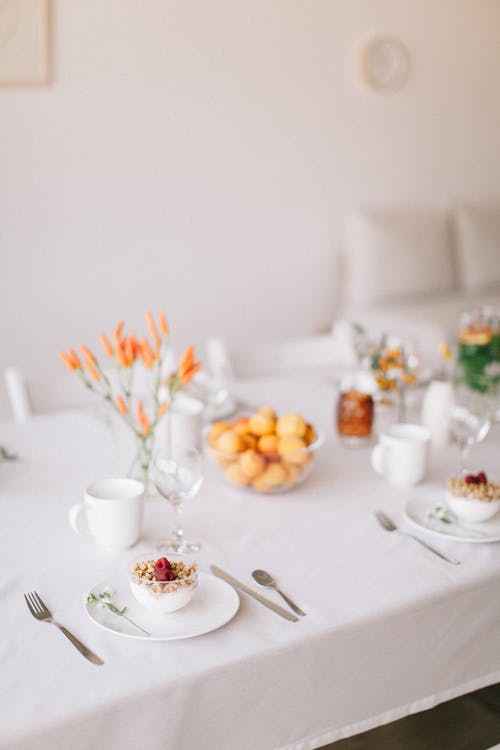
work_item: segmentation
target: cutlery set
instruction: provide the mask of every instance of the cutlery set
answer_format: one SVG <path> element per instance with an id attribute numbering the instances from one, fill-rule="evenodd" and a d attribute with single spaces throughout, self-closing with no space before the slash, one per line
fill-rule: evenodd
<path id="1" fill-rule="evenodd" d="M 226 582 L 250 596 L 282 617 L 290 621 L 297 622 L 299 618 L 246 585 L 216 565 L 211 565 L 210 568 L 212 573 Z M 253 572 L 254 579 L 260 578 L 259 582 L 261 585 L 270 586 L 276 589 L 294 611 L 303 616 L 306 614 L 282 592 L 277 589 L 276 584 L 269 574 L 262 570 L 258 570 Z M 269 581 L 263 584 L 263 580 Z"/>

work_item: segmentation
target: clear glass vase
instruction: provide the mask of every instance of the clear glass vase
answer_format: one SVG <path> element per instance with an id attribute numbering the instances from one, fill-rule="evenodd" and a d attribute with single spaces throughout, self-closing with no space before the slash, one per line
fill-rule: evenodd
<path id="1" fill-rule="evenodd" d="M 126 475 L 140 480 L 144 486 L 145 498 L 150 497 L 155 494 L 154 486 L 151 478 L 151 474 L 154 451 L 154 433 L 150 433 L 148 436 L 144 437 L 135 436 L 135 449 L 131 465 Z"/>

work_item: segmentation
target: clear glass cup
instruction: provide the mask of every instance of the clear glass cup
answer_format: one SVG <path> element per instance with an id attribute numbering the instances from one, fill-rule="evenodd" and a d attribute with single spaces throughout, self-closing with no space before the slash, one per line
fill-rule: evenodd
<path id="1" fill-rule="evenodd" d="M 176 521 L 170 537 L 159 542 L 159 550 L 166 552 L 177 552 L 187 554 L 198 551 L 201 546 L 200 542 L 187 538 L 180 520 L 180 516 L 183 510 L 185 501 L 189 501 L 197 495 L 203 483 L 203 463 L 201 451 L 195 450 L 177 450 L 169 448 L 156 454 L 153 465 L 152 478 L 155 486 L 158 491 L 170 504 L 175 516 Z"/>
<path id="2" fill-rule="evenodd" d="M 493 307 L 478 307 L 462 311 L 459 318 L 458 345 L 458 358 L 455 379 L 456 387 L 468 393 L 468 398 L 475 401 L 473 412 L 487 410 L 492 421 L 498 420 L 500 416 L 500 310 Z"/>
<path id="3" fill-rule="evenodd" d="M 491 425 L 491 423 L 487 415 L 478 413 L 474 413 L 464 406 L 457 404 L 452 407 L 450 417 L 450 436 L 452 440 L 459 448 L 461 457 L 460 464 L 460 470 L 462 474 L 468 473 L 467 461 L 469 450 L 473 445 L 482 442 L 488 433 Z"/>

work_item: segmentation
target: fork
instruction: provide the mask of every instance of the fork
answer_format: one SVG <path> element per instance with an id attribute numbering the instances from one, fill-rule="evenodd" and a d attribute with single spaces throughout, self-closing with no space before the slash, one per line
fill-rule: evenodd
<path id="1" fill-rule="evenodd" d="M 95 654 L 82 643 L 62 625 L 54 620 L 52 614 L 36 591 L 24 595 L 28 607 L 32 615 L 38 620 L 52 624 L 59 628 L 62 632 L 81 653 L 85 657 L 94 664 L 99 665 L 104 664 L 103 660 Z"/>
<path id="2" fill-rule="evenodd" d="M 414 540 L 433 553 L 442 559 L 448 562 L 456 565 L 460 564 L 460 561 L 446 556 L 442 553 L 416 536 L 407 532 L 403 531 L 398 527 L 394 523 L 386 514 L 379 510 L 375 512 L 375 516 L 380 525 L 386 530 L 390 532 L 396 532 L 401 535 L 406 536 Z"/>

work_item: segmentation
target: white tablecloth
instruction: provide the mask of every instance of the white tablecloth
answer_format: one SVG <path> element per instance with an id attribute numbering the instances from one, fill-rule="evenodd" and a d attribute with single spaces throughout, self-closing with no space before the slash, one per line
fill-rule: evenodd
<path id="1" fill-rule="evenodd" d="M 199 559 L 202 570 L 214 562 L 252 586 L 250 572 L 258 566 L 274 572 L 282 586 L 308 613 L 299 623 L 289 623 L 243 595 L 237 617 L 224 627 L 205 636 L 172 642 L 131 641 L 99 629 L 85 616 L 81 596 L 111 571 L 124 570 L 131 553 L 108 554 L 74 535 L 67 524 L 67 511 L 92 480 L 110 474 L 111 440 L 100 418 L 90 412 L 39 416 L 24 426 L 0 424 L 0 443 L 20 453 L 20 461 L 0 464 L 1 590 L 0 647 L 2 694 L 0 705 L 0 748 L 7 750 L 104 747 L 108 749 L 309 750 L 500 680 L 499 624 L 500 544 L 471 544 L 434 540 L 443 550 L 463 560 L 459 567 L 442 562 L 410 540 L 383 532 L 374 521 L 373 510 L 381 506 L 404 524 L 402 510 L 406 498 L 418 494 L 439 498 L 447 475 L 457 463 L 456 450 L 448 449 L 434 460 L 427 480 L 409 494 L 389 488 L 369 467 L 369 449 L 348 450 L 339 444 L 331 424 L 333 392 L 329 385 L 290 381 L 257 383 L 243 391 L 247 398 L 304 413 L 326 432 L 326 442 L 312 475 L 303 486 L 288 494 L 268 498 L 238 491 L 223 483 L 214 466 L 208 465 L 206 482 L 185 521 L 191 532 L 205 540 Z M 36 589 L 54 610 L 54 615 L 106 661 L 102 668 L 89 664 L 55 628 L 39 623 L 29 615 L 22 594 Z M 161 501 L 147 503 L 143 544 L 158 537 L 158 528 L 170 526 L 169 507 Z M 484 470 L 498 473 L 499 435 L 493 433 L 474 453 Z"/>

